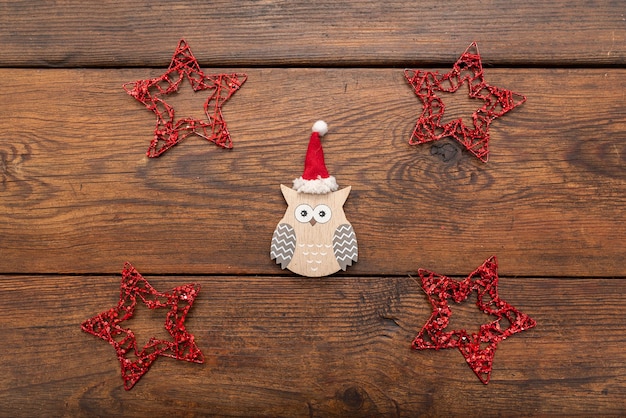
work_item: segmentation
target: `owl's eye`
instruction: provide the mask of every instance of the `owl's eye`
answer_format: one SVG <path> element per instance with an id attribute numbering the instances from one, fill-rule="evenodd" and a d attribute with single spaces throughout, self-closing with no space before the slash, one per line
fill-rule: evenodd
<path id="1" fill-rule="evenodd" d="M 301 204 L 296 207 L 295 212 L 295 216 L 298 221 L 302 223 L 306 223 L 310 221 L 313 217 L 314 215 L 314 212 L 310 205 L 305 204 Z"/>
<path id="2" fill-rule="evenodd" d="M 327 222 L 331 219 L 332 213 L 330 207 L 326 205 L 323 204 L 317 205 L 314 210 L 314 217 L 315 221 L 322 224 Z"/>

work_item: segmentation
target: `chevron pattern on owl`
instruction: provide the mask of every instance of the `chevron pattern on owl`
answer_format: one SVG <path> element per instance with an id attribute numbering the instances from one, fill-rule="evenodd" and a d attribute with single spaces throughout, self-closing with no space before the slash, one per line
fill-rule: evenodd
<path id="1" fill-rule="evenodd" d="M 333 240 L 333 248 L 335 256 L 339 265 L 343 271 L 354 262 L 358 262 L 358 248 L 356 235 L 351 224 L 343 224 L 336 228 Z"/>
<path id="2" fill-rule="evenodd" d="M 293 257 L 296 245 L 296 236 L 293 227 L 285 223 L 281 223 L 276 228 L 273 234 L 270 255 L 272 260 L 276 260 L 276 263 L 281 265 L 281 269 L 285 269 Z"/>

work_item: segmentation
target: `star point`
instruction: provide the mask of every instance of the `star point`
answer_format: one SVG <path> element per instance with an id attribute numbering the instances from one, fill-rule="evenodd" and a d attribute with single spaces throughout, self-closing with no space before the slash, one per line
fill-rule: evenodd
<path id="1" fill-rule="evenodd" d="M 495 256 L 488 259 L 465 279 L 460 281 L 422 269 L 418 270 L 422 283 L 422 287 L 430 302 L 433 310 L 430 318 L 412 342 L 412 347 L 417 350 L 432 349 L 458 348 L 470 367 L 484 385 L 489 383 L 495 352 L 499 343 L 510 336 L 536 326 L 535 321 L 500 298 L 498 292 L 497 260 Z M 477 308 L 487 314 L 494 317 L 493 321 L 480 326 L 478 333 L 468 333 L 465 329 L 451 330 L 447 329 L 453 312 L 448 300 L 458 303 L 465 301 L 473 291 L 477 293 Z"/>
<path id="2" fill-rule="evenodd" d="M 473 42 L 460 57 L 449 72 L 442 74 L 438 72 L 406 69 L 404 73 L 406 80 L 413 88 L 423 107 L 415 127 L 409 140 L 409 144 L 413 145 L 431 142 L 448 137 L 455 139 L 468 151 L 482 161 L 487 163 L 489 152 L 489 128 L 492 121 L 525 102 L 526 97 L 514 92 L 487 84 L 484 79 L 483 69 L 481 59 L 476 42 Z M 441 122 L 447 106 L 436 93 L 456 93 L 463 85 L 467 85 L 468 97 L 484 101 L 483 106 L 478 108 L 473 112 L 471 123 L 467 123 L 460 118 L 446 123 Z"/>
<path id="3" fill-rule="evenodd" d="M 222 113 L 222 106 L 247 81 L 247 75 L 242 73 L 205 74 L 201 69 L 198 62 L 185 40 L 181 39 L 175 51 L 171 62 L 166 72 L 159 77 L 127 83 L 123 85 L 124 90 L 156 115 L 156 125 L 153 138 L 146 153 L 148 157 L 157 157 L 192 134 L 199 136 L 223 148 L 232 148 L 232 140 Z M 165 96 L 177 92 L 180 85 L 185 79 L 189 81 L 194 92 L 199 92 L 207 90 L 208 96 L 204 104 L 204 109 L 207 119 L 203 120 L 189 117 L 177 119 L 175 109 L 165 101 Z"/>
<path id="4" fill-rule="evenodd" d="M 120 286 L 120 298 L 117 306 L 101 313 L 81 323 L 82 330 L 106 341 L 114 347 L 121 366 L 121 372 L 125 390 L 130 390 L 147 371 L 158 356 L 165 356 L 190 362 L 203 363 L 204 358 L 196 344 L 194 336 L 187 331 L 184 325 L 185 319 L 200 289 L 200 285 L 192 283 L 177 287 L 169 292 L 159 292 L 146 281 L 132 265 L 126 263 L 122 272 L 122 278 Z M 173 339 L 171 341 L 152 338 L 139 350 L 134 332 L 130 329 L 123 327 L 122 323 L 133 316 L 138 301 L 150 309 L 169 308 L 164 326 Z"/>

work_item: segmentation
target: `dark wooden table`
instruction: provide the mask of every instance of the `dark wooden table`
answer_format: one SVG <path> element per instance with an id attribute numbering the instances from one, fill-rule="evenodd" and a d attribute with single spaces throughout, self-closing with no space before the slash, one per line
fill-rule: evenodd
<path id="1" fill-rule="evenodd" d="M 0 416 L 371 416 L 626 415 L 626 6 L 623 1 L 345 1 L 82 2 L 72 0 L 60 2 L 0 1 L 0 300 Z M 279 268 L 268 256 L 272 232 L 286 207 L 278 186 L 300 175 L 310 128 L 315 119 L 326 119 L 331 130 L 324 140 L 327 166 L 342 186 L 353 186 L 345 210 L 359 237 L 360 261 L 345 272 L 321 279 L 301 278 Z M 537 320 L 537 326 L 499 344 L 490 383 L 482 385 L 457 350 L 414 351 L 410 344 L 432 311 L 416 277 L 419 267 L 461 279 L 492 255 L 499 256 L 500 297 Z M 203 287 L 186 323 L 206 358 L 202 365 L 161 357 L 131 391 L 124 391 L 114 348 L 79 329 L 82 321 L 117 304 L 121 269 L 128 260 L 160 291 L 195 281 Z M 421 107 L 403 75 L 403 68 L 447 71 L 472 41 L 478 41 L 487 83 L 525 94 L 527 102 L 491 124 L 490 161 L 484 164 L 449 141 L 455 156 L 443 159 L 431 145 L 411 146 L 407 143 Z M 223 108 L 235 147 L 226 151 L 193 136 L 155 160 L 144 157 L 154 128 L 154 115 L 122 91 L 122 83 L 159 76 L 166 70 L 178 41 L 184 36 L 205 72 L 247 72 L 248 82 Z M 130 322 L 140 342 L 163 334 L 163 311 L 140 310 Z M 459 326 L 477 327 L 483 320 L 468 303 L 455 307 Z M 183 87 L 176 106 L 197 111 L 199 98 Z M 449 104 L 450 115 L 469 115 L 467 99 Z"/>

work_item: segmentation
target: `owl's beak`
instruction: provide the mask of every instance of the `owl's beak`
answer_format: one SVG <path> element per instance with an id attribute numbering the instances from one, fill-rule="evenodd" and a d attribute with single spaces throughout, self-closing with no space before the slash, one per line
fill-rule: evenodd
<path id="1" fill-rule="evenodd" d="M 312 226 L 314 226 L 317 222 L 313 217 L 309 222 L 311 225 Z"/>

